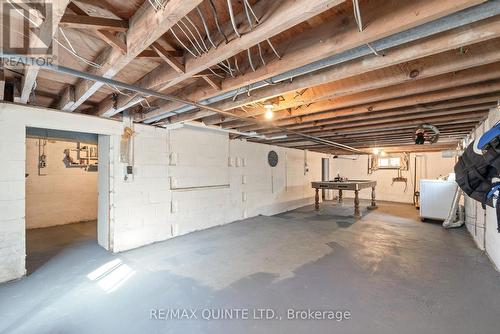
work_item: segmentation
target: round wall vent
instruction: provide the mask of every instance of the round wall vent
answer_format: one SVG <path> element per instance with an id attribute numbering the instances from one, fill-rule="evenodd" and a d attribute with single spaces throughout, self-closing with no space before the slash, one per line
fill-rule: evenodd
<path id="1" fill-rule="evenodd" d="M 271 167 L 273 167 L 277 166 L 278 162 L 278 155 L 275 151 L 271 150 L 268 154 L 268 162 Z"/>

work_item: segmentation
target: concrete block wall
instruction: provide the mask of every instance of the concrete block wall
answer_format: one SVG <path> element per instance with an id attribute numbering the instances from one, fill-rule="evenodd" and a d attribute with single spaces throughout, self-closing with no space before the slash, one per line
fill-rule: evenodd
<path id="1" fill-rule="evenodd" d="M 118 122 L 69 113 L 64 113 L 42 108 L 37 108 L 7 103 L 0 103 L 0 282 L 6 281 L 22 277 L 25 273 L 25 231 L 26 227 L 25 216 L 25 181 L 26 147 L 26 127 L 31 127 L 104 134 L 119 137 L 122 131 L 122 124 Z"/>
<path id="2" fill-rule="evenodd" d="M 477 245 L 480 249 L 485 250 L 487 254 L 499 271 L 500 268 L 500 233 L 497 232 L 497 220 L 496 211 L 494 208 L 488 207 L 484 210 L 479 202 L 469 198 L 466 195 L 465 202 L 465 209 L 467 217 L 467 228 L 474 239 Z M 471 141 L 480 138 L 481 135 L 500 121 L 500 111 L 497 107 L 490 110 L 488 118 L 480 125 L 476 129 L 471 135 Z"/>
<path id="3" fill-rule="evenodd" d="M 24 197 L 25 191 L 24 187 L 25 139 L 25 129 L 23 124 L 12 124 L 9 126 L 5 126 L 5 117 L 0 110 L 0 227 L 0 282 L 20 277 L 25 274 L 24 255 L 25 257 Z"/>
<path id="4" fill-rule="evenodd" d="M 100 174 L 110 176 L 99 178 L 99 196 L 107 198 L 106 207 L 99 205 L 100 218 L 98 222 L 99 244 L 115 253 L 198 230 L 260 214 L 272 214 L 296 208 L 313 202 L 314 191 L 310 187 L 310 181 L 321 178 L 321 154 L 301 151 L 239 141 L 229 140 L 228 135 L 223 133 L 196 129 L 169 130 L 136 124 L 132 141 L 133 175 L 125 178 L 126 165 L 120 161 L 120 140 L 125 125 L 121 122 L 83 115 L 8 103 L 0 103 L 0 282 L 22 277 L 25 272 L 25 191 L 26 127 L 31 127 L 99 134 L 99 142 L 104 138 L 108 155 L 103 159 L 104 151 L 100 148 Z M 273 148 L 279 155 L 278 167 L 271 168 L 267 162 L 267 154 Z M 310 171 L 304 174 L 304 166 L 307 162 Z"/>
<path id="5" fill-rule="evenodd" d="M 346 156 L 339 159 L 334 159 L 332 170 L 329 174 L 336 176 L 338 172 L 343 177 L 362 179 L 369 179 L 377 181 L 376 196 L 378 200 L 383 200 L 396 202 L 409 203 L 413 203 L 413 195 L 414 161 L 415 153 L 410 154 L 410 165 L 409 171 L 402 171 L 402 176 L 407 178 L 407 185 L 405 191 L 405 184 L 400 182 L 392 184 L 392 178 L 397 177 L 397 170 L 384 170 L 380 169 L 368 175 L 368 156 Z M 452 172 L 455 162 L 455 158 L 443 158 L 441 152 L 428 152 L 426 153 L 419 153 L 417 172 L 417 184 L 419 179 L 434 179 L 440 176 L 445 176 Z M 370 188 L 360 191 L 360 197 L 368 200 L 371 196 Z M 348 191 L 344 197 L 353 197 L 353 193 Z M 354 157 L 357 160 L 347 160 Z"/>
<path id="6" fill-rule="evenodd" d="M 135 124 L 133 140 L 133 175 L 125 181 L 125 166 L 122 162 L 114 164 L 113 192 L 113 211 L 111 215 L 113 251 L 117 252 L 134 248 L 172 237 L 172 230 L 169 211 L 170 205 L 170 186 L 168 172 L 167 131 L 159 128 Z M 114 138 L 115 155 L 114 160 L 119 161 L 120 138 Z"/>
<path id="7" fill-rule="evenodd" d="M 46 142 L 45 151 L 47 158 L 47 167 L 42 170 L 43 175 L 39 175 L 38 171 L 39 149 L 39 139 L 29 137 L 26 141 L 26 171 L 29 175 L 26 179 L 26 228 L 37 228 L 66 224 L 97 219 L 97 172 L 89 172 L 82 168 L 67 168 L 64 162 L 64 149 L 77 148 L 77 143 L 68 141 L 42 140 Z"/>

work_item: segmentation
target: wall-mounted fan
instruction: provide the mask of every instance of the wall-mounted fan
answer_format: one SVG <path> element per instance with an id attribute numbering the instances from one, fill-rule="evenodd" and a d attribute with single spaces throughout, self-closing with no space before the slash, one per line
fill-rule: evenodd
<path id="1" fill-rule="evenodd" d="M 429 124 L 422 124 L 415 129 L 413 133 L 413 139 L 416 145 L 422 145 L 426 142 L 432 144 L 436 143 L 439 139 L 439 136 L 440 132 L 438 128 L 433 125 Z"/>

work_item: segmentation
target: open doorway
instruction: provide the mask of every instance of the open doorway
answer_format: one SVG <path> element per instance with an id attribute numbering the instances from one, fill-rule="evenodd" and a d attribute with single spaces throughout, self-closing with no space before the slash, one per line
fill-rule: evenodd
<path id="1" fill-rule="evenodd" d="M 59 254 L 71 248 L 97 244 L 98 239 L 99 185 L 99 160 L 98 135 L 85 133 L 43 129 L 37 128 L 26 128 L 26 176 L 25 180 L 26 190 L 25 196 L 26 224 L 26 270 L 29 275 L 46 265 L 50 260 Z"/>

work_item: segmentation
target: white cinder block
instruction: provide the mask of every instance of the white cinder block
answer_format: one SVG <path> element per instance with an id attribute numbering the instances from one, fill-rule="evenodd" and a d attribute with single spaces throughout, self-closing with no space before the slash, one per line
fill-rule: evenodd
<path id="1" fill-rule="evenodd" d="M 178 163 L 178 154 L 175 152 L 171 152 L 169 156 L 169 165 L 172 166 L 176 166 Z"/>
<path id="2" fill-rule="evenodd" d="M 172 201 L 171 202 L 171 213 L 177 213 L 178 211 L 178 201 L 174 200 Z"/>
<path id="3" fill-rule="evenodd" d="M 177 178 L 173 176 L 171 176 L 170 179 L 170 189 L 174 189 L 177 188 L 178 185 Z"/>

